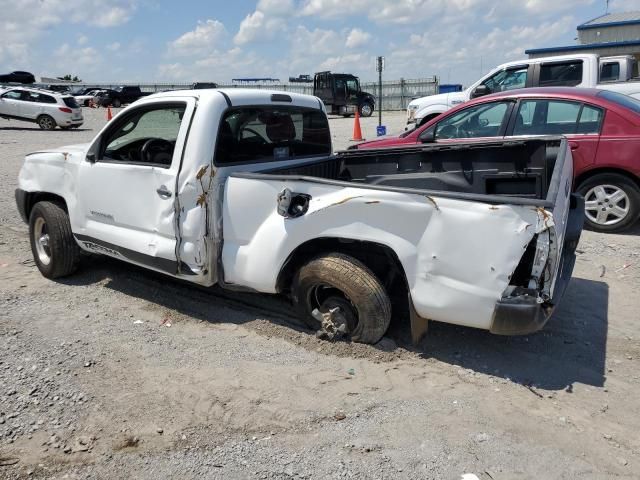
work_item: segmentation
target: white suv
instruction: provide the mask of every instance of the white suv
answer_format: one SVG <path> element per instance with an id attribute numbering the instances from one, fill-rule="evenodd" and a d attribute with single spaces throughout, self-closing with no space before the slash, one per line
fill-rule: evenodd
<path id="1" fill-rule="evenodd" d="M 18 87 L 0 88 L 0 117 L 8 119 L 14 119 L 33 122 L 37 123 L 43 130 L 51 130 L 58 126 L 63 129 L 76 128 L 83 124 L 82 110 L 73 96 L 41 89 Z"/>

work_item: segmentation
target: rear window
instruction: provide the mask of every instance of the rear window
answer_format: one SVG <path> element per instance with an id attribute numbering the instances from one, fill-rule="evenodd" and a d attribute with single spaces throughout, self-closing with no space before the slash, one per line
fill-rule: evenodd
<path id="1" fill-rule="evenodd" d="M 576 60 L 578 61 L 542 64 L 540 72 L 539 86 L 576 86 L 582 82 L 583 70 L 583 64 L 582 60 Z"/>
<path id="2" fill-rule="evenodd" d="M 307 108 L 283 106 L 259 106 L 255 107 L 241 107 L 229 109 L 224 116 L 219 129 L 215 157 L 215 164 L 249 163 L 254 162 L 277 161 L 310 156 L 330 155 L 331 151 L 331 139 L 327 117 L 321 110 Z"/>
<path id="3" fill-rule="evenodd" d="M 75 98 L 73 97 L 63 97 L 63 100 L 65 104 L 66 105 L 70 108 L 80 108 Z"/>
<path id="4" fill-rule="evenodd" d="M 597 94 L 598 96 L 622 106 L 636 113 L 640 114 L 640 101 L 633 97 L 628 96 L 623 94 L 606 90 L 603 90 Z"/>

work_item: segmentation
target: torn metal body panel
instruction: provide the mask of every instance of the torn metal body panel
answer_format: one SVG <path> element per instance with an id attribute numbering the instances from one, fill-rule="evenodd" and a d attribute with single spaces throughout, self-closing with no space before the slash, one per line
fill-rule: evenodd
<path id="1" fill-rule="evenodd" d="M 491 327 L 495 305 L 509 285 L 509 277 L 518 264 L 527 246 L 541 225 L 537 211 L 529 207 L 504 205 L 491 209 L 489 204 L 418 195 L 311 184 L 307 182 L 287 182 L 238 178 L 233 177 L 228 180 L 225 194 L 223 262 L 226 282 L 249 286 L 257 291 L 275 292 L 278 274 L 286 260 L 299 245 L 315 238 L 341 238 L 380 243 L 390 247 L 396 253 L 402 264 L 416 312 L 420 317 L 486 329 Z M 306 215 L 294 219 L 281 217 L 272 202 L 284 188 L 310 195 L 312 199 Z M 537 228 L 524 228 L 534 224 Z"/>

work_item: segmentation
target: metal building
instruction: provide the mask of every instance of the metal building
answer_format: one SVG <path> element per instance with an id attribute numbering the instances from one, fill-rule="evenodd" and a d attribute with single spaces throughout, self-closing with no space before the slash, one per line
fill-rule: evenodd
<path id="1" fill-rule="evenodd" d="M 578 44 L 575 45 L 529 49 L 524 52 L 531 58 L 579 53 L 595 53 L 603 56 L 624 55 L 632 54 L 640 61 L 640 10 L 635 12 L 613 13 L 607 14 L 588 21 L 577 27 L 577 36 Z"/>

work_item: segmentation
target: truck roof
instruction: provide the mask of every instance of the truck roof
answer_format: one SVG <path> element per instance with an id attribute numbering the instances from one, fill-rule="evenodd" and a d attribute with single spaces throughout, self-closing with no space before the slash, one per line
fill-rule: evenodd
<path id="1" fill-rule="evenodd" d="M 284 106 L 293 104 L 310 108 L 323 109 L 323 104 L 318 98 L 310 95 L 300 94 L 291 92 L 265 89 L 229 88 L 223 89 L 219 88 L 217 89 L 179 90 L 156 93 L 146 97 L 138 102 L 149 99 L 181 97 L 195 97 L 204 101 L 211 100 L 222 97 L 228 99 L 232 106 L 239 105 L 268 105 L 274 103 L 280 104 Z M 274 99 L 273 95 L 283 96 L 282 100 Z M 287 97 L 291 99 L 290 103 L 287 99 Z"/>

